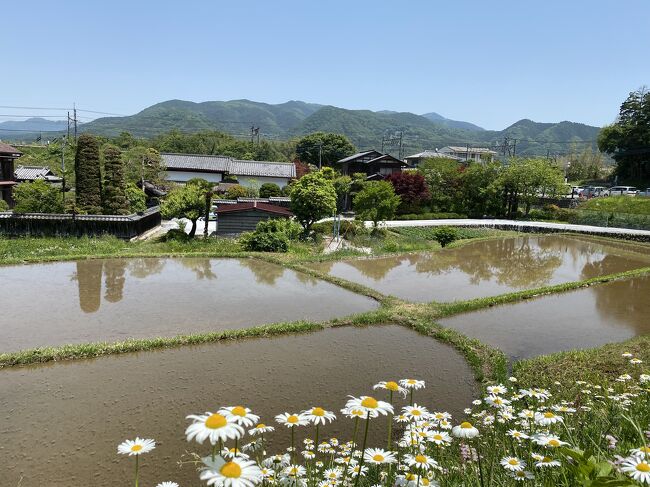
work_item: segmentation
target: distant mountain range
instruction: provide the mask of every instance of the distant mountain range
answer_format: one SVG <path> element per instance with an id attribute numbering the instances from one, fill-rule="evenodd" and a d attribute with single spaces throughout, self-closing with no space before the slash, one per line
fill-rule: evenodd
<path id="1" fill-rule="evenodd" d="M 67 130 L 67 121 L 56 121 L 38 117 L 33 117 L 20 121 L 10 121 L 0 122 L 0 133 L 12 131 L 23 131 L 46 132 Z"/>
<path id="2" fill-rule="evenodd" d="M 134 136 L 149 137 L 175 129 L 184 132 L 195 132 L 203 130 L 217 130 L 243 137 L 249 136 L 252 126 L 260 128 L 261 139 L 284 140 L 318 131 L 341 133 L 349 137 L 359 149 L 381 148 L 382 137 L 402 131 L 404 155 L 450 145 L 493 146 L 502 142 L 505 137 L 517 138 L 517 153 L 524 155 L 555 153 L 565 153 L 573 147 L 580 149 L 590 146 L 595 148 L 595 140 L 600 128 L 572 122 L 539 123 L 525 118 L 500 131 L 486 130 L 469 122 L 448 119 L 434 112 L 417 115 L 409 112 L 350 110 L 331 106 L 295 101 L 275 105 L 247 100 L 192 102 L 180 100 L 169 100 L 149 107 L 134 115 L 125 117 L 104 117 L 84 124 L 81 130 L 102 135 L 116 135 L 123 131 L 131 132 Z M 2 129 L 46 131 L 64 129 L 67 123 L 38 119 L 30 119 L 25 121 L 0 123 L 0 138 L 13 139 L 19 134 L 26 138 L 26 132 L 3 132 Z"/>

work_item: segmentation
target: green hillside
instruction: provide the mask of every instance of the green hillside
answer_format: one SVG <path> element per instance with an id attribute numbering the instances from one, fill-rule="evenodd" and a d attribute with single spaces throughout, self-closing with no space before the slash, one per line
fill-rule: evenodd
<path id="1" fill-rule="evenodd" d="M 275 105 L 247 100 L 213 101 L 198 103 L 180 100 L 170 100 L 149 107 L 134 115 L 125 117 L 104 117 L 82 125 L 80 130 L 102 135 L 114 136 L 126 130 L 137 137 L 151 137 L 174 130 L 191 133 L 207 130 L 218 130 L 244 139 L 250 136 L 251 126 L 260 127 L 260 139 L 284 140 L 318 131 L 341 133 L 349 137 L 359 149 L 381 148 L 384 135 L 402 131 L 405 155 L 428 149 L 440 148 L 448 145 L 495 146 L 508 137 L 517 139 L 517 154 L 524 155 L 567 153 L 573 149 L 582 150 L 589 146 L 595 149 L 595 140 L 600 128 L 572 122 L 540 123 L 524 119 L 501 131 L 488 131 L 468 122 L 453 121 L 433 112 L 421 116 L 407 112 L 352 110 L 297 101 L 291 101 Z M 36 135 L 25 132 L 7 132 L 0 137 L 11 141 L 18 137 L 28 141 Z"/>

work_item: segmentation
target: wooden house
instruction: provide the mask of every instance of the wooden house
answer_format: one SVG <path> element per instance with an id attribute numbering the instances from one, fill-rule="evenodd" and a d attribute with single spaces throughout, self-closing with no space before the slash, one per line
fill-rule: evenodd
<path id="1" fill-rule="evenodd" d="M 22 156 L 22 153 L 15 148 L 5 143 L 0 142 L 0 199 L 6 201 L 11 208 L 14 204 L 12 193 L 13 187 L 17 184 L 14 169 L 14 161 L 18 158 Z"/>
<path id="2" fill-rule="evenodd" d="M 388 154 L 383 154 L 375 150 L 370 150 L 355 154 L 340 160 L 336 164 L 343 175 L 351 176 L 356 173 L 364 173 L 370 179 L 384 178 L 394 173 L 399 172 L 408 167 L 408 164 Z"/>
<path id="3" fill-rule="evenodd" d="M 259 222 L 273 218 L 291 218 L 294 214 L 288 209 L 280 206 L 254 201 L 241 203 L 221 205 L 215 210 L 217 217 L 217 235 L 237 235 L 247 231 L 254 231 Z"/>

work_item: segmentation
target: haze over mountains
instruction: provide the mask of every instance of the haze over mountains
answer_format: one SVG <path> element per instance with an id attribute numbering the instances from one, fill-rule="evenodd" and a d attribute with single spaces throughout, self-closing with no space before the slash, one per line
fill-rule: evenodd
<path id="1" fill-rule="evenodd" d="M 525 118 L 500 131 L 486 130 L 469 122 L 448 119 L 434 112 L 417 115 L 409 112 L 350 110 L 331 106 L 295 101 L 275 105 L 247 100 L 213 101 L 198 103 L 180 100 L 169 100 L 149 107 L 134 115 L 123 117 L 104 117 L 82 125 L 81 130 L 101 135 L 116 135 L 125 130 L 139 137 L 151 137 L 174 129 L 183 132 L 195 132 L 203 130 L 217 130 L 241 137 L 248 137 L 252 126 L 259 127 L 261 139 L 284 140 L 318 131 L 341 133 L 349 137 L 359 149 L 381 148 L 382 137 L 398 131 L 403 132 L 404 154 L 451 145 L 492 146 L 507 137 L 518 139 L 516 153 L 526 155 L 567 152 L 574 148 L 580 151 L 586 147 L 594 147 L 599 128 L 574 122 L 539 123 Z M 0 122 L 0 139 L 29 139 L 29 134 L 15 130 L 32 130 L 36 131 L 63 130 L 67 123 L 40 119 L 31 119 L 20 122 Z M 14 130 L 3 132 L 3 128 Z"/>

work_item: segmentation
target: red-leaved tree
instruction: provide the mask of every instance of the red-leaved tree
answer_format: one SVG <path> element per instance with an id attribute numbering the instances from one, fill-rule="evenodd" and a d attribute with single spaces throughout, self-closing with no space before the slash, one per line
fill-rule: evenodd
<path id="1" fill-rule="evenodd" d="M 399 209 L 399 213 L 404 213 L 417 212 L 421 206 L 430 200 L 430 193 L 423 175 L 415 172 L 400 172 L 389 175 L 386 179 L 393 185 L 395 193 L 400 196 L 402 202 Z"/>

